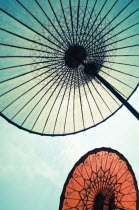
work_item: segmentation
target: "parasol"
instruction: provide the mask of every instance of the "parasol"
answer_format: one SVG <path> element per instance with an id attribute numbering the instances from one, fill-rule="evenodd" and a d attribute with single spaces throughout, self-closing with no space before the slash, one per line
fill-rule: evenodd
<path id="1" fill-rule="evenodd" d="M 64 186 L 60 201 L 60 205 L 59 210 L 66 210 L 70 209 L 75 210 L 105 210 L 137 210 L 138 206 L 138 191 L 137 184 L 134 173 L 130 165 L 124 156 L 115 150 L 108 148 L 98 148 L 100 149 L 95 149 L 89 152 L 80 159 L 75 165 L 69 174 Z"/>
<path id="2" fill-rule="evenodd" d="M 1 35 L 1 49 L 0 60 L 1 64 L 0 69 L 1 87 L 0 91 L 1 99 L 0 108 L 1 116 L 13 124 L 20 128 L 36 134 L 45 135 L 64 135 L 76 133 L 87 129 L 97 125 L 110 117 L 124 104 L 137 119 L 139 119 L 139 114 L 127 101 L 137 88 L 139 80 L 139 45 L 138 41 L 139 29 L 139 24 L 138 20 L 139 12 L 137 0 L 118 0 L 114 1 L 106 0 L 101 1 L 99 0 L 80 0 L 76 1 L 68 0 L 51 1 L 37 0 L 26 1 L 20 0 L 15 0 L 8 2 L 1 1 L 1 7 L 0 11 L 1 23 L 0 29 Z"/>

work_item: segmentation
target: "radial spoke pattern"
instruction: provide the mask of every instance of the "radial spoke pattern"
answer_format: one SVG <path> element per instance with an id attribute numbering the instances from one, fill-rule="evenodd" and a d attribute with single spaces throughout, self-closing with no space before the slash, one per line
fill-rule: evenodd
<path id="1" fill-rule="evenodd" d="M 117 0 L 113 1 L 107 0 L 77 0 L 79 1 L 65 0 L 54 1 L 34 0 L 29 1 L 15 0 L 9 5 L 0 5 L 0 13 L 1 21 L 0 32 L 1 36 L 0 41 L 0 64 L 0 79 L 1 83 L 0 94 L 0 112 L 3 117 L 18 127 L 37 134 L 46 135 L 65 135 L 75 133 L 97 125 L 109 117 L 119 109 L 122 104 L 118 100 L 106 87 L 94 77 L 86 74 L 82 62 L 86 65 L 93 62 L 99 66 L 99 74 L 106 80 L 127 100 L 138 86 L 139 80 L 139 24 L 138 20 L 139 12 L 137 0 L 128 1 Z M 77 57 L 70 58 L 69 54 L 74 51 L 74 47 L 79 49 Z"/>
<path id="2" fill-rule="evenodd" d="M 70 209 L 75 210 L 132 210 L 137 210 L 138 200 L 138 194 L 137 183 L 134 174 L 131 167 L 126 159 L 121 154 L 116 151 L 109 148 L 102 148 L 91 151 L 81 158 L 75 165 L 69 174 L 64 186 L 63 191 L 61 195 L 60 205 L 59 210 L 68 210 Z"/>

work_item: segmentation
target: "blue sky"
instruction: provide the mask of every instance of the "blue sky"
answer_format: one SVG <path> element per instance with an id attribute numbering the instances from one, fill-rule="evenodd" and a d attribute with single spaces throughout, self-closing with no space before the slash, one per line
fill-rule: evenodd
<path id="1" fill-rule="evenodd" d="M 68 174 L 73 166 L 82 155 L 95 148 L 106 146 L 117 150 L 127 158 L 135 173 L 138 183 L 139 183 L 139 127 L 138 122 L 135 117 L 124 107 L 112 117 L 105 122 L 96 127 L 84 132 L 78 134 L 65 137 L 43 137 L 36 135 L 30 134 L 17 128 L 10 124 L 2 118 L 0 120 L 1 141 L 0 152 L 0 210 L 7 210 L 49 210 L 58 209 L 60 196 L 65 181 Z M 138 89 L 129 101 L 136 109 L 139 107 L 138 97 L 139 93 Z"/>

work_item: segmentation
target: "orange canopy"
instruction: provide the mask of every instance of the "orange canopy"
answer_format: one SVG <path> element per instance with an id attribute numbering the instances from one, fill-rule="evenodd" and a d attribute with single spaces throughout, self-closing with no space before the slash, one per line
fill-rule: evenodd
<path id="1" fill-rule="evenodd" d="M 109 148 L 102 148 L 91 151 L 81 158 L 75 165 L 69 175 L 66 181 L 61 197 L 60 206 L 59 210 L 70 210 L 68 209 L 77 210 L 116 210 L 114 209 L 121 210 L 137 210 L 137 184 L 134 173 L 131 167 L 128 162 L 123 155 L 116 151 Z"/>

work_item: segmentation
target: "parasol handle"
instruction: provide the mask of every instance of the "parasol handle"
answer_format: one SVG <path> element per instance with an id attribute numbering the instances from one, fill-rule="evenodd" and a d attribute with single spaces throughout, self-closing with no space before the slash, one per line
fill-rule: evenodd
<path id="1" fill-rule="evenodd" d="M 139 120 L 139 114 L 126 100 L 112 87 L 109 82 L 108 82 L 102 77 L 98 74 L 96 74 L 95 77 L 112 92 L 121 102 L 121 103 L 125 105 L 128 110 Z"/>

